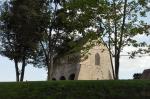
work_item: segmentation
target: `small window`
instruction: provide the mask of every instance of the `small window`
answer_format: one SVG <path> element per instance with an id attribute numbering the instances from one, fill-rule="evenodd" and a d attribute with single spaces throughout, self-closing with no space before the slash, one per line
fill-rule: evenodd
<path id="1" fill-rule="evenodd" d="M 74 80 L 75 78 L 75 74 L 74 73 L 69 76 L 69 80 Z"/>
<path id="2" fill-rule="evenodd" d="M 63 75 L 62 77 L 61 75 L 60 80 L 66 80 L 66 79 Z"/>
<path id="3" fill-rule="evenodd" d="M 95 65 L 100 65 L 100 56 L 97 52 L 95 55 Z"/>

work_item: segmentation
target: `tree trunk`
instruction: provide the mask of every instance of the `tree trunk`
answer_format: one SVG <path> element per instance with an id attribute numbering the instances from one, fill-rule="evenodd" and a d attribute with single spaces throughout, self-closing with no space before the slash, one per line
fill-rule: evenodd
<path id="1" fill-rule="evenodd" d="M 53 65 L 53 51 L 54 47 L 53 49 L 54 46 L 52 44 L 52 34 L 53 26 L 55 22 L 56 18 L 56 14 L 58 5 L 58 2 L 55 2 L 54 8 L 55 7 L 53 16 L 52 17 L 53 20 L 52 21 L 50 26 L 49 27 L 48 40 L 48 52 L 46 56 L 47 56 L 47 60 L 46 58 L 48 72 L 47 73 L 48 75 L 47 80 L 51 80 L 52 79 Z"/>
<path id="2" fill-rule="evenodd" d="M 52 79 L 53 67 L 53 56 L 51 55 L 49 55 L 48 66 L 47 64 L 48 68 L 48 76 L 47 80 L 51 80 Z"/>
<path id="3" fill-rule="evenodd" d="M 118 74 L 119 76 L 119 72 L 120 60 L 120 53 L 122 48 L 123 42 L 123 37 L 125 28 L 123 27 L 125 27 L 126 13 L 127 4 L 127 0 L 125 0 L 124 5 L 124 9 L 123 18 L 123 22 L 121 28 L 121 30 L 120 41 L 118 42 L 119 44 L 117 48 L 117 42 L 116 45 L 115 50 L 116 50 L 115 54 L 116 52 L 115 57 L 115 66 L 116 70 L 115 71 L 116 75 L 116 79 L 119 79 Z M 117 35 L 116 35 L 116 39 L 117 39 Z M 117 32 L 115 33 L 117 34 Z M 117 40 L 116 40 L 116 41 L 117 41 Z"/>
<path id="4" fill-rule="evenodd" d="M 50 55 L 50 79 L 52 79 L 53 67 L 53 57 L 54 56 Z"/>
<path id="5" fill-rule="evenodd" d="M 110 49 L 109 51 L 109 56 L 110 58 L 112 71 L 113 75 L 113 79 L 116 79 L 116 77 L 114 69 L 113 60 Z"/>
<path id="6" fill-rule="evenodd" d="M 47 75 L 47 80 L 51 80 L 50 77 L 50 63 L 48 59 L 47 62 L 47 72 L 48 70 Z"/>
<path id="7" fill-rule="evenodd" d="M 118 53 L 115 57 L 115 75 L 116 75 L 115 79 L 118 80 L 119 78 L 119 70 L 120 60 L 119 62 L 120 58 L 120 55 Z"/>
<path id="8" fill-rule="evenodd" d="M 117 36 L 118 38 L 118 33 L 117 28 L 118 30 L 117 24 L 117 20 L 115 16 L 114 23 L 114 40 L 115 52 L 115 56 L 114 54 L 115 58 L 115 79 L 116 79 L 120 78 L 118 77 L 119 67 L 119 62 L 118 49 L 118 42 L 117 44 L 118 41 Z M 116 0 L 113 0 L 113 5 L 114 9 L 113 7 L 114 13 L 114 15 L 117 16 L 116 7 Z"/>
<path id="9" fill-rule="evenodd" d="M 21 74 L 19 74 L 18 61 L 15 59 L 14 58 L 15 65 L 16 77 L 16 82 L 19 82 L 19 75 Z"/>
<path id="10" fill-rule="evenodd" d="M 23 56 L 22 61 L 22 67 L 21 72 L 20 81 L 22 82 L 24 78 L 25 67 L 26 65 L 25 60 L 25 56 Z"/>
<path id="11" fill-rule="evenodd" d="M 110 19 L 108 20 L 109 26 L 109 31 L 108 29 L 109 37 L 108 46 L 107 46 L 109 51 L 110 61 L 111 59 L 111 64 L 113 75 L 113 79 L 116 79 L 115 71 L 114 70 L 113 59 L 111 51 L 111 34 L 110 29 L 111 31 L 110 24 Z M 108 16 L 111 16 L 109 14 L 108 12 Z"/>

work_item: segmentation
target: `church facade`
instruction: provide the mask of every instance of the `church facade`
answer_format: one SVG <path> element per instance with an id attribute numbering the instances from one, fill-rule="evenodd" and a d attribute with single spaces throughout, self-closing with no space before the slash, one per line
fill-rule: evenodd
<path id="1" fill-rule="evenodd" d="M 113 70 L 110 57 L 112 55 L 110 55 L 108 50 L 107 47 L 102 44 L 97 44 L 90 48 L 90 49 L 86 55 L 82 56 L 81 57 L 81 52 L 65 56 L 57 60 L 58 61 L 54 63 L 54 68 L 52 76 L 52 80 L 107 80 L 114 79 L 113 74 Z"/>

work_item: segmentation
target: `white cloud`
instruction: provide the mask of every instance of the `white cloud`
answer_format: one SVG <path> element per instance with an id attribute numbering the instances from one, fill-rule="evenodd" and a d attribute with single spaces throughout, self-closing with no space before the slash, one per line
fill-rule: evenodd
<path id="1" fill-rule="evenodd" d="M 150 68 L 150 56 L 146 55 L 145 56 L 139 57 L 135 57 L 135 59 L 129 59 L 129 56 L 121 56 L 120 61 L 120 67 L 119 78 L 122 79 L 131 79 L 133 78 L 133 74 L 136 73 L 142 73 L 144 69 L 146 69 Z M 125 47 L 124 52 L 121 54 L 127 54 L 127 52 L 137 50 L 137 48 L 131 47 Z"/>

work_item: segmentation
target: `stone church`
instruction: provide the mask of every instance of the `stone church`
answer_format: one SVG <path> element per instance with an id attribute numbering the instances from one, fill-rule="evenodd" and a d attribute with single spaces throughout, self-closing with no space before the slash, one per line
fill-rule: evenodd
<path id="1" fill-rule="evenodd" d="M 83 51 L 78 52 L 80 53 L 76 53 L 68 55 L 67 55 L 58 59 L 57 60 L 54 64 L 54 68 L 52 76 L 52 80 L 107 80 L 114 79 L 113 75 L 113 71 L 111 61 L 109 52 L 107 48 L 107 47 L 102 44 L 94 44 L 88 51 L 86 55 L 82 56 L 81 54 Z"/>

